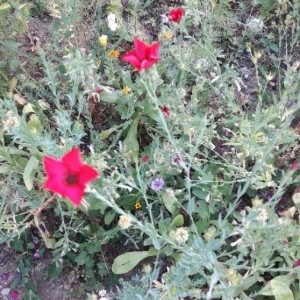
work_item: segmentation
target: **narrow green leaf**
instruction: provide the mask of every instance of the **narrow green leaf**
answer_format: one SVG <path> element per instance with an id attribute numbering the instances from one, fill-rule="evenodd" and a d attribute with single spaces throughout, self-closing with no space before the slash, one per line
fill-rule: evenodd
<path id="1" fill-rule="evenodd" d="M 38 168 L 39 161 L 37 160 L 35 156 L 31 156 L 26 165 L 25 168 L 23 175 L 23 179 L 26 187 L 29 191 L 32 190 L 33 186 L 34 171 Z"/>
<path id="2" fill-rule="evenodd" d="M 138 123 L 138 119 L 135 119 L 131 125 L 128 132 L 126 137 L 123 143 L 124 149 L 129 159 L 133 160 L 131 161 L 135 161 L 138 159 L 139 151 L 139 145 L 137 139 L 137 133 Z"/>
<path id="3" fill-rule="evenodd" d="M 188 205 L 187 203 L 187 208 L 186 208 L 188 213 L 191 214 L 195 211 L 195 201 L 194 197 L 191 197 L 189 200 Z"/>

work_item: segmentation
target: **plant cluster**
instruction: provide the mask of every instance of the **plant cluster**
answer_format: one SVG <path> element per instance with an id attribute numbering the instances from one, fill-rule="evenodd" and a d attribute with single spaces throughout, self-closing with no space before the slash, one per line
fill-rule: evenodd
<path id="1" fill-rule="evenodd" d="M 37 15 L 41 9 L 52 17 L 52 40 L 36 46 L 34 55 L 43 78 L 26 77 L 21 62 L 18 74 L 13 74 L 0 56 L 0 70 L 5 69 L 5 84 L 0 86 L 0 242 L 8 244 L 29 258 L 19 263 L 25 285 L 29 283 L 28 267 L 50 249 L 53 259 L 48 271 L 53 278 L 75 264 L 89 299 L 225 299 L 258 299 L 268 296 L 291 299 L 299 298 L 300 254 L 299 248 L 300 168 L 299 146 L 300 76 L 299 39 L 300 29 L 299 4 L 286 1 L 266 1 L 247 1 L 241 4 L 234 1 L 169 1 L 164 5 L 151 1 L 80 1 L 69 1 L 23 4 L 16 6 L 14 2 L 0 4 L 0 12 L 15 19 L 16 8 L 33 7 Z M 86 43 L 83 28 L 87 28 L 92 38 Z M 127 282 L 123 276 L 130 272 L 135 274 Z M 119 286 L 108 292 L 108 282 Z M 240 22 L 231 22 L 236 15 Z M 16 55 L 16 49 L 8 55 Z"/>

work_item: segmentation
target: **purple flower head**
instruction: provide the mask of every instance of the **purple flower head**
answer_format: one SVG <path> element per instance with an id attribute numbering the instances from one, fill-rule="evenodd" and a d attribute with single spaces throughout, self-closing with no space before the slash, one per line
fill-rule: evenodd
<path id="1" fill-rule="evenodd" d="M 39 260 L 40 259 L 40 255 L 38 251 L 36 251 L 33 255 L 33 257 L 35 260 Z"/>
<path id="2" fill-rule="evenodd" d="M 152 190 L 156 191 L 156 192 L 161 190 L 163 187 L 165 183 L 163 179 L 161 178 L 156 178 L 151 182 L 151 186 L 150 186 Z"/>
<path id="3" fill-rule="evenodd" d="M 17 270 L 15 273 L 14 278 L 16 280 L 20 280 L 22 277 L 21 273 Z"/>
<path id="4" fill-rule="evenodd" d="M 1 273 L 1 279 L 6 282 L 8 281 L 9 277 L 9 273 L 8 272 L 5 272 Z"/>

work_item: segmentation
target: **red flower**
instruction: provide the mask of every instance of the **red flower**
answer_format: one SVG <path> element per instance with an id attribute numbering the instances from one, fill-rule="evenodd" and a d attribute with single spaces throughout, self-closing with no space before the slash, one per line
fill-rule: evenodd
<path id="1" fill-rule="evenodd" d="M 170 108 L 168 106 L 164 105 L 161 110 L 162 110 L 163 114 L 166 119 L 170 117 L 171 113 L 170 112 Z"/>
<path id="2" fill-rule="evenodd" d="M 17 290 L 11 290 L 9 294 L 11 299 L 15 300 L 18 299 L 20 294 L 19 293 Z"/>
<path id="3" fill-rule="evenodd" d="M 184 10 L 181 8 L 178 8 L 170 10 L 169 15 L 169 20 L 173 22 L 179 23 L 181 20 L 184 14 Z"/>
<path id="4" fill-rule="evenodd" d="M 175 165 L 179 165 L 184 162 L 183 161 L 183 160 L 181 156 L 179 155 L 177 155 L 174 159 L 173 157 L 172 164 Z"/>
<path id="5" fill-rule="evenodd" d="M 96 93 L 100 93 L 106 90 L 104 90 L 104 89 L 100 87 L 96 87 L 95 90 Z"/>
<path id="6" fill-rule="evenodd" d="M 84 192 L 86 186 L 88 182 L 95 180 L 99 173 L 95 169 L 88 165 L 82 162 L 79 148 L 74 148 L 65 154 L 61 159 L 57 159 L 52 157 L 46 156 L 43 160 L 44 168 L 46 172 L 47 176 L 44 186 L 44 188 L 60 195 L 67 198 L 76 206 L 80 205 Z"/>
<path id="7" fill-rule="evenodd" d="M 137 38 L 136 37 L 134 40 L 134 49 L 125 54 L 121 56 L 121 60 L 131 63 L 136 69 L 139 73 L 142 69 L 147 69 L 151 67 L 151 66 L 159 61 L 159 50 L 160 42 L 158 41 L 150 45 Z"/>
<path id="8" fill-rule="evenodd" d="M 300 166 L 300 161 L 296 161 L 298 162 L 294 162 L 290 167 L 290 170 L 297 170 Z"/>
<path id="9" fill-rule="evenodd" d="M 141 161 L 144 165 L 145 164 L 149 161 L 149 155 L 144 155 L 141 157 Z"/>
<path id="10" fill-rule="evenodd" d="M 297 259 L 294 264 L 295 267 L 300 267 L 300 259 Z"/>

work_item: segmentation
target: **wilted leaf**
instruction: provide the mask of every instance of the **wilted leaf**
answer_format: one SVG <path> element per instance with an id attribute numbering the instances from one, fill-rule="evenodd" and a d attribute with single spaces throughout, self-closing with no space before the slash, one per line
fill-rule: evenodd
<path id="1" fill-rule="evenodd" d="M 295 205 L 300 204 L 300 193 L 294 193 L 292 197 L 292 199 L 295 204 Z"/>
<path id="2" fill-rule="evenodd" d="M 9 92 L 11 93 L 15 90 L 18 80 L 16 77 L 14 77 L 10 80 L 9 85 Z"/>
<path id="3" fill-rule="evenodd" d="M 24 105 L 28 102 L 27 101 L 25 98 L 18 94 L 14 94 L 13 97 L 14 101 L 15 101 L 19 104 L 23 106 Z"/>
<path id="4" fill-rule="evenodd" d="M 38 167 L 38 165 L 39 161 L 33 156 L 31 156 L 26 165 L 23 175 L 24 182 L 26 187 L 29 191 L 32 190 L 33 186 L 33 180 L 35 172 L 35 171 Z"/>
<path id="5" fill-rule="evenodd" d="M 0 10 L 3 10 L 10 9 L 10 7 L 11 7 L 9 3 L 4 3 L 0 5 Z"/>
<path id="6" fill-rule="evenodd" d="M 294 216 L 296 212 L 296 208 L 294 207 L 292 207 L 286 210 L 287 211 L 279 212 L 279 215 L 287 218 L 293 219 Z"/>

